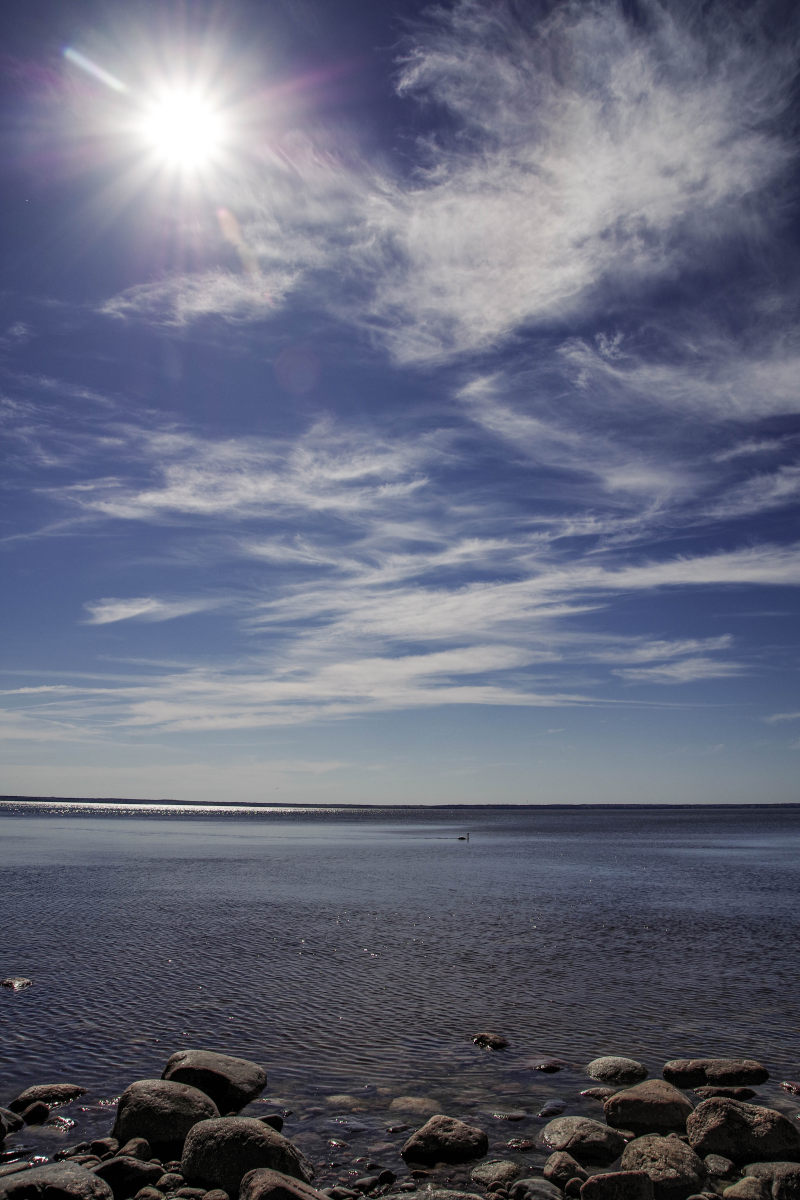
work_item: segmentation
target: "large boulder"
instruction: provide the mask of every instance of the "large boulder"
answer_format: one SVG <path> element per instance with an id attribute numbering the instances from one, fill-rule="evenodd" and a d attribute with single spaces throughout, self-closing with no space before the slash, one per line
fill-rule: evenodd
<path id="1" fill-rule="evenodd" d="M 250 1170 L 242 1179 L 239 1188 L 239 1200 L 328 1200 L 327 1196 L 305 1182 L 277 1171 L 265 1168 Z"/>
<path id="2" fill-rule="evenodd" d="M 607 1123 L 614 1128 L 630 1130 L 637 1134 L 662 1133 L 685 1130 L 687 1118 L 693 1110 L 691 1102 L 676 1088 L 664 1080 L 655 1079 L 643 1082 L 633 1087 L 616 1093 L 604 1102 L 604 1111 Z"/>
<path id="3" fill-rule="evenodd" d="M 703 1162 L 693 1150 L 677 1137 L 663 1137 L 656 1135 L 645 1135 L 630 1142 L 623 1152 L 620 1165 L 623 1171 L 645 1171 L 653 1185 L 655 1200 L 681 1200 L 701 1190 L 701 1186 L 706 1177 L 706 1170 Z"/>
<path id="4" fill-rule="evenodd" d="M 156 1079 L 134 1081 L 120 1096 L 112 1135 L 122 1144 L 134 1137 L 145 1138 L 154 1150 L 160 1152 L 179 1153 L 188 1132 L 198 1122 L 220 1116 L 217 1107 L 208 1095 L 196 1088 L 179 1082 Z"/>
<path id="5" fill-rule="evenodd" d="M 565 1151 L 582 1163 L 608 1164 L 620 1156 L 626 1144 L 624 1137 L 609 1127 L 589 1118 L 577 1116 L 563 1116 L 549 1122 L 543 1129 L 540 1136 L 543 1146 L 552 1151 Z"/>
<path id="6" fill-rule="evenodd" d="M 111 1186 L 91 1171 L 76 1163 L 64 1161 L 26 1169 L 4 1177 L 0 1178 L 0 1200 L 41 1200 L 82 1200 L 114 1200 Z"/>
<path id="7" fill-rule="evenodd" d="M 593 1060 L 587 1065 L 586 1071 L 592 1078 L 604 1083 L 625 1086 L 637 1083 L 645 1079 L 647 1075 L 647 1068 L 641 1063 L 634 1059 L 618 1056 L 604 1056 Z"/>
<path id="8" fill-rule="evenodd" d="M 241 1181 L 246 1174 L 260 1168 L 267 1168 L 308 1183 L 314 1174 L 312 1166 L 295 1146 L 270 1126 L 252 1117 L 225 1117 L 200 1121 L 190 1130 L 185 1141 L 181 1163 L 181 1172 L 190 1184 L 196 1184 L 209 1189 L 223 1188 L 231 1198 L 237 1195 Z"/>
<path id="9" fill-rule="evenodd" d="M 754 1177 L 767 1184 L 771 1193 L 772 1200 L 800 1200 L 800 1163 L 776 1161 L 752 1163 L 743 1167 L 743 1173 L 745 1177 Z"/>
<path id="10" fill-rule="evenodd" d="M 85 1093 L 87 1089 L 77 1084 L 65 1083 L 38 1084 L 27 1088 L 9 1102 L 8 1107 L 11 1111 L 21 1113 L 33 1103 L 42 1102 L 50 1106 L 68 1103 Z"/>
<path id="11" fill-rule="evenodd" d="M 580 1191 L 581 1200 L 654 1200 L 654 1191 L 653 1184 L 648 1174 L 643 1171 L 616 1171 L 591 1176 L 582 1185 Z"/>
<path id="12" fill-rule="evenodd" d="M 800 1129 L 782 1114 L 775 1110 L 723 1097 L 704 1100 L 687 1119 L 687 1132 L 690 1144 L 699 1154 L 720 1154 L 738 1163 L 775 1160 L 800 1161 Z"/>
<path id="13" fill-rule="evenodd" d="M 458 1163 L 481 1157 L 488 1152 L 488 1135 L 479 1128 L 442 1114 L 433 1116 L 405 1142 L 400 1152 L 404 1160 L 425 1165 L 439 1162 Z"/>
<path id="14" fill-rule="evenodd" d="M 207 1050 L 188 1049 L 174 1053 L 167 1062 L 161 1078 L 188 1084 L 206 1093 L 215 1103 L 220 1113 L 237 1112 L 262 1093 L 268 1079 L 265 1072 L 256 1062 Z"/>
<path id="15" fill-rule="evenodd" d="M 680 1087 L 696 1087 L 706 1085 L 727 1086 L 758 1085 L 769 1079 L 769 1073 L 759 1061 L 747 1059 L 719 1058 L 698 1059 L 672 1059 L 663 1066 L 663 1075 L 666 1080 Z"/>

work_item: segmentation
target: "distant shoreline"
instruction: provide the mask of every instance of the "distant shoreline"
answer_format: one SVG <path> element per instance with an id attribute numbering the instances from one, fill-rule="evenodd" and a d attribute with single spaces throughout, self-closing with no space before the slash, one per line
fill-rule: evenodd
<path id="1" fill-rule="evenodd" d="M 388 804 L 333 802 L 287 802 L 225 801 L 191 801 L 168 798 L 75 797 L 32 795 L 0 795 L 0 803 L 34 803 L 39 802 L 73 804 L 157 805 L 204 808 L 211 807 L 265 809 L 317 809 L 324 811 L 335 809 L 346 809 L 384 812 L 409 809 L 428 810 L 488 810 L 497 811 L 574 810 L 624 810 L 635 811 L 703 809 L 714 811 L 725 809 L 800 809 L 800 802 L 788 802 L 650 803 L 569 803 L 493 804 L 485 803 Z"/>

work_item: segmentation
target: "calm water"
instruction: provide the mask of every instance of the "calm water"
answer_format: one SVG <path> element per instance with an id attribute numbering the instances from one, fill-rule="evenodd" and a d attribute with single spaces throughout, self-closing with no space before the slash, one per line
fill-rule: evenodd
<path id="1" fill-rule="evenodd" d="M 101 1124 L 97 1106 L 137 1077 L 159 1075 L 168 1054 L 186 1045 L 213 1048 L 254 1058 L 269 1069 L 269 1095 L 291 1107 L 347 1107 L 338 1093 L 357 1097 L 366 1126 L 399 1094 L 429 1095 L 469 1116 L 502 1103 L 531 1111 L 553 1094 L 574 1098 L 587 1083 L 581 1065 L 601 1053 L 633 1054 L 658 1073 L 666 1057 L 742 1053 L 763 1059 L 777 1081 L 800 1077 L 800 809 L 552 810 L 202 811 L 27 804 L 0 804 L 1 975 L 27 975 L 35 986 L 17 994 L 0 989 L 0 1105 L 29 1083 L 69 1078 L 90 1088 L 85 1120 Z M 505 1033 L 512 1045 L 503 1055 L 478 1052 L 470 1036 L 485 1028 Z M 530 1072 L 530 1059 L 556 1054 L 574 1065 L 557 1077 Z"/>

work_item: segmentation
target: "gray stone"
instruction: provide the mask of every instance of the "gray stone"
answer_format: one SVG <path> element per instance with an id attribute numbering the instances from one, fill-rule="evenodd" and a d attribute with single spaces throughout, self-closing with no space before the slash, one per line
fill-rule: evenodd
<path id="1" fill-rule="evenodd" d="M 705 1085 L 727 1086 L 758 1085 L 766 1081 L 769 1075 L 765 1067 L 758 1061 L 749 1059 L 715 1058 L 701 1059 L 672 1059 L 664 1065 L 663 1074 L 664 1078 L 680 1087 L 695 1087 Z"/>
<path id="2" fill-rule="evenodd" d="M 616 1093 L 618 1089 L 612 1086 L 597 1086 L 584 1089 L 578 1094 L 584 1098 L 588 1098 L 600 1101 L 604 1103 L 607 1099 Z"/>
<path id="3" fill-rule="evenodd" d="M 135 1193 L 134 1200 L 163 1200 L 164 1196 L 163 1192 L 153 1186 L 145 1186 Z"/>
<path id="4" fill-rule="evenodd" d="M 583 1184 L 580 1192 L 581 1200 L 654 1200 L 654 1189 L 652 1181 L 645 1171 L 617 1171 L 590 1176 Z"/>
<path id="5" fill-rule="evenodd" d="M 439 1162 L 454 1163 L 464 1162 L 485 1155 L 488 1149 L 488 1137 L 483 1130 L 446 1115 L 438 1114 L 431 1117 L 423 1126 L 410 1136 L 399 1153 L 407 1161 L 428 1164 Z"/>
<path id="6" fill-rule="evenodd" d="M 179 1153 L 188 1132 L 198 1122 L 219 1116 L 217 1107 L 207 1094 L 192 1086 L 174 1081 L 148 1079 L 134 1082 L 120 1096 L 112 1135 L 123 1143 L 133 1137 L 145 1138 L 152 1148 L 174 1150 Z"/>
<path id="7" fill-rule="evenodd" d="M 17 1172 L 0 1180 L 0 1200 L 53 1200 L 113 1200 L 113 1194 L 110 1186 L 91 1171 L 73 1161 L 55 1162 Z"/>
<path id="8" fill-rule="evenodd" d="M 630 1130 L 637 1134 L 685 1131 L 687 1117 L 693 1112 L 692 1104 L 679 1090 L 665 1080 L 653 1079 L 616 1093 L 605 1102 L 604 1111 L 607 1123 L 614 1128 Z"/>
<path id="9" fill-rule="evenodd" d="M 728 1158 L 724 1156 L 716 1154 L 709 1154 L 704 1157 L 704 1163 L 709 1175 L 719 1178 L 724 1178 L 735 1171 L 735 1164 Z"/>
<path id="10" fill-rule="evenodd" d="M 308 1183 L 313 1176 L 313 1169 L 302 1153 L 280 1133 L 254 1118 L 242 1117 L 227 1117 L 201 1121 L 190 1130 L 186 1138 L 180 1170 L 188 1182 L 200 1184 L 208 1188 L 222 1188 L 231 1196 L 237 1196 L 242 1178 L 250 1172 L 260 1168 L 268 1168 Z"/>
<path id="11" fill-rule="evenodd" d="M 630 1058 L 615 1056 L 605 1056 L 596 1059 L 589 1063 L 586 1069 L 589 1076 L 603 1083 L 614 1084 L 622 1086 L 635 1084 L 645 1079 L 647 1075 L 647 1068 L 641 1063 Z"/>
<path id="12" fill-rule="evenodd" d="M 230 1200 L 228 1195 L 223 1189 L 211 1189 L 205 1193 L 206 1200 Z"/>
<path id="13" fill-rule="evenodd" d="M 718 1096 L 723 1096 L 729 1098 L 746 1101 L 754 1097 L 757 1093 L 751 1088 L 747 1087 L 723 1086 L 706 1085 L 693 1089 L 695 1094 L 701 1099 L 706 1099 Z"/>
<path id="14" fill-rule="evenodd" d="M 239 1191 L 239 1200 L 323 1200 L 323 1194 L 307 1183 L 274 1170 L 261 1168 L 250 1171 L 242 1179 Z"/>
<path id="15" fill-rule="evenodd" d="M 800 1161 L 800 1130 L 786 1117 L 775 1110 L 726 1098 L 712 1098 L 702 1102 L 686 1121 L 690 1145 L 701 1154 L 718 1153 L 738 1163 L 752 1161 Z"/>
<path id="16" fill-rule="evenodd" d="M 751 1176 L 767 1182 L 770 1186 L 773 1200 L 800 1200 L 800 1163 L 781 1161 L 761 1162 L 747 1164 L 742 1169 L 745 1176 Z"/>
<path id="17" fill-rule="evenodd" d="M 646 1135 L 636 1139 L 627 1145 L 622 1155 L 621 1166 L 623 1170 L 644 1171 L 648 1174 L 653 1184 L 655 1200 L 682 1200 L 690 1194 L 699 1191 L 706 1177 L 706 1170 L 703 1162 L 693 1150 L 677 1137 L 663 1137 L 656 1135 Z"/>
<path id="18" fill-rule="evenodd" d="M 513 1200 L 562 1200 L 561 1192 L 552 1182 L 538 1177 L 528 1177 L 514 1183 L 509 1190 L 509 1197 Z"/>
<path id="19" fill-rule="evenodd" d="M 237 1112 L 261 1094 L 267 1082 L 266 1072 L 256 1063 L 245 1059 L 205 1050 L 187 1049 L 173 1054 L 167 1062 L 161 1078 L 188 1084 L 206 1093 L 215 1103 L 220 1113 Z"/>
<path id="20" fill-rule="evenodd" d="M 472 1182 L 488 1187 L 492 1185 L 509 1183 L 519 1177 L 523 1170 L 519 1164 L 510 1160 L 492 1160 L 481 1164 L 472 1169 L 471 1176 Z"/>
<path id="21" fill-rule="evenodd" d="M 725 1188 L 722 1194 L 730 1200 L 770 1200 L 770 1185 L 764 1181 L 753 1177 L 745 1177 L 735 1183 Z"/>
<path id="22" fill-rule="evenodd" d="M 87 1089 L 79 1085 L 68 1083 L 54 1083 L 48 1084 L 35 1085 L 25 1089 L 8 1104 L 8 1108 L 13 1112 L 22 1113 L 31 1103 L 42 1102 L 49 1106 L 65 1104 L 84 1094 Z"/>
<path id="23" fill-rule="evenodd" d="M 625 1140 L 619 1133 L 600 1123 L 589 1118 L 577 1116 L 566 1116 L 557 1118 L 546 1125 L 540 1135 L 542 1144 L 551 1151 L 566 1151 L 575 1157 L 578 1161 L 603 1164 L 612 1162 L 621 1154 L 625 1146 Z"/>
<path id="24" fill-rule="evenodd" d="M 101 1162 L 94 1170 L 95 1174 L 109 1184 L 116 1200 L 123 1200 L 134 1195 L 141 1188 L 147 1186 L 156 1186 L 163 1173 L 161 1166 L 157 1163 L 145 1162 L 136 1158 L 124 1156 L 117 1156 Z"/>
<path id="25" fill-rule="evenodd" d="M 544 1165 L 543 1172 L 544 1178 L 563 1189 L 570 1180 L 576 1178 L 583 1182 L 588 1176 L 586 1171 L 574 1157 L 565 1151 L 557 1151 L 548 1158 Z"/>

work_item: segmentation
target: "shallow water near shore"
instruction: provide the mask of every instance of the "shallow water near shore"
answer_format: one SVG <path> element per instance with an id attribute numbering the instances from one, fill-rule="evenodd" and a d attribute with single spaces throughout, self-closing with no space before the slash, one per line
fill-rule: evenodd
<path id="1" fill-rule="evenodd" d="M 268 1069 L 267 1103 L 293 1111 L 309 1145 L 337 1132 L 350 1139 L 384 1139 L 388 1114 L 415 1125 L 415 1118 L 389 1106 L 398 1095 L 429 1096 L 447 1112 L 488 1122 L 498 1146 L 512 1136 L 532 1136 L 543 1121 L 535 1116 L 548 1099 L 563 1098 L 569 1111 L 597 1115 L 596 1102 L 580 1099 L 585 1063 L 600 1054 L 632 1054 L 657 1075 L 667 1057 L 738 1055 L 760 1058 L 772 1073 L 763 1095 L 793 1113 L 778 1081 L 800 1075 L 797 949 L 800 931 L 800 808 L 564 809 L 192 810 L 131 806 L 41 804 L 0 802 L 0 880 L 4 933 L 0 975 L 29 976 L 34 986 L 18 993 L 0 990 L 0 1105 L 29 1084 L 69 1079 L 90 1089 L 83 1103 L 60 1110 L 86 1133 L 107 1132 L 114 1111 L 104 1104 L 136 1078 L 158 1076 L 172 1051 L 193 1045 L 254 1058 Z M 479 1051 L 470 1039 L 483 1028 L 502 1032 L 511 1043 L 501 1054 Z M 553 1077 L 532 1070 L 531 1061 L 555 1054 L 570 1065 Z M 55 1150 L 70 1131 L 49 1129 L 30 1136 Z"/>

